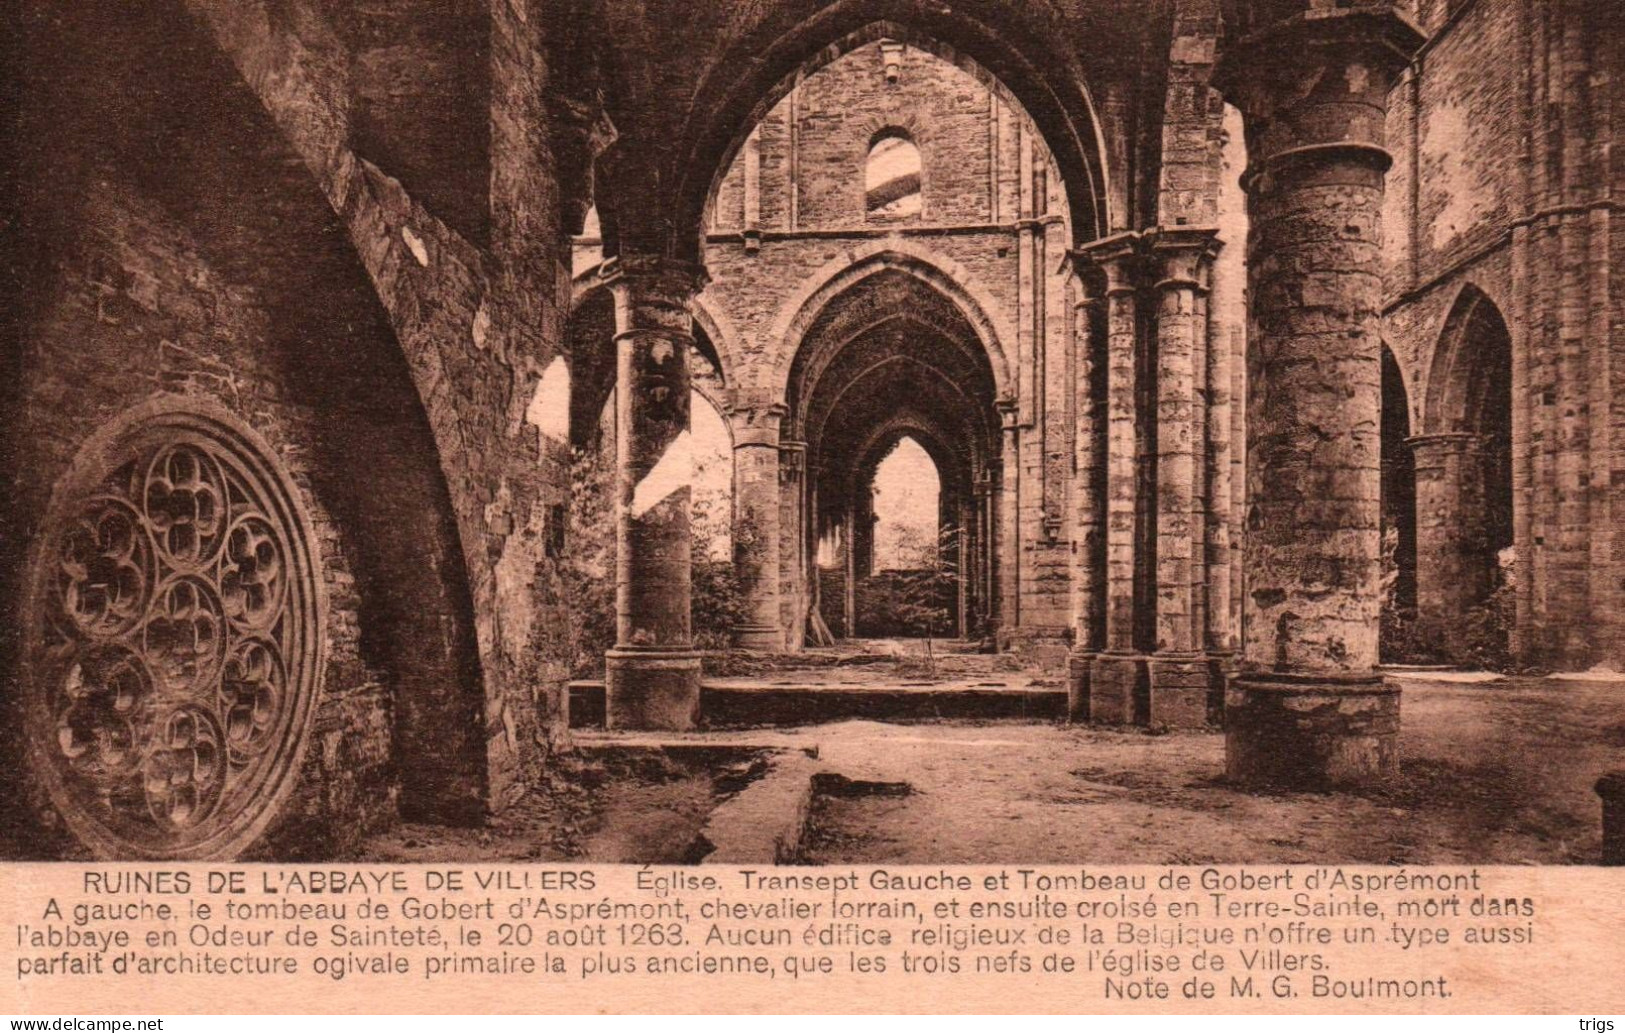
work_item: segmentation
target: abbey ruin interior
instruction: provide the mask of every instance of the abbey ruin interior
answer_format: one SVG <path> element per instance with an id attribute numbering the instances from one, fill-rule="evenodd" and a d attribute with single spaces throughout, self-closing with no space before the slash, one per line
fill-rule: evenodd
<path id="1" fill-rule="evenodd" d="M 1625 759 L 1625 220 L 1615 220 L 1625 173 L 1614 114 L 1625 93 L 1621 20 L 1605 0 L 789 0 L 656 4 L 633 0 L 97 0 L 24 9 L 4 42 L 15 147 L 6 167 L 4 441 L 0 852 L 9 857 L 274 858 L 367 856 L 389 829 L 482 829 L 543 807 L 596 751 L 718 738 L 846 719 L 967 722 L 1045 772 L 1078 775 L 1072 748 L 1133 747 L 1129 773 L 1175 755 L 1263 823 L 1278 787 L 1355 794 L 1478 784 L 1428 753 L 1438 736 L 1485 723 L 1495 691 L 1527 693 L 1552 719 L 1527 735 L 1566 759 L 1563 789 L 1518 781 L 1512 809 L 1565 795 L 1588 839 L 1556 859 L 1625 858 L 1625 781 L 1603 779 L 1606 834 L 1590 786 Z M 932 650 L 842 689 L 827 676 L 916 617 Z M 878 509 L 928 479 L 905 562 Z M 849 748 L 856 771 L 889 751 L 933 750 L 884 738 Z M 1488 668 L 1515 679 L 1503 690 L 1425 678 Z M 1523 741 L 1483 733 L 1481 774 Z M 877 491 L 883 467 L 906 450 L 917 476 Z M 1092 779 L 1135 802 L 1135 782 L 1108 763 Z M 596 769 L 587 797 L 636 777 L 613 763 Z"/>

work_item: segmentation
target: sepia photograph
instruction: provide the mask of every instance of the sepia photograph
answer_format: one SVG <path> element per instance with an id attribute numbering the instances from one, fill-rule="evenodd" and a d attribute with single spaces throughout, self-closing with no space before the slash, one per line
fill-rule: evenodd
<path id="1" fill-rule="evenodd" d="M 733 866 L 1149 865 L 1592 866 L 1625 864 L 1625 240 L 1621 9 L 1607 0 L 359 0 L 86 0 L 13 5 L 6 36 L 0 547 L 0 860 L 11 861 Z"/>

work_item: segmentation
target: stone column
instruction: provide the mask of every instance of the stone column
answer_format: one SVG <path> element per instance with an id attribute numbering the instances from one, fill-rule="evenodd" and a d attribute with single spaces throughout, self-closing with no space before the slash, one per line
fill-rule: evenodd
<path id="1" fill-rule="evenodd" d="M 759 652 L 781 652 L 785 646 L 780 601 L 781 520 L 779 432 L 784 406 L 743 402 L 732 405 L 728 413 L 733 435 L 734 489 L 732 534 L 734 565 L 744 602 L 744 620 L 733 629 L 740 649 Z"/>
<path id="2" fill-rule="evenodd" d="M 692 344 L 691 299 L 705 281 L 702 269 L 655 256 L 621 256 L 606 263 L 602 275 L 615 300 L 617 361 L 617 641 L 606 655 L 607 727 L 640 729 L 687 729 L 699 720 L 700 654 L 693 649 L 690 610 L 691 566 L 690 512 L 692 473 L 688 355 Z"/>
<path id="3" fill-rule="evenodd" d="M 1205 286 L 1216 243 L 1213 230 L 1179 229 L 1161 232 L 1152 246 L 1158 273 L 1156 420 L 1157 463 L 1156 524 L 1156 652 L 1150 662 L 1150 723 L 1173 727 L 1201 727 L 1207 724 L 1207 702 L 1211 677 L 1199 615 L 1207 600 L 1197 598 L 1195 576 L 1205 558 L 1205 525 L 1198 512 L 1201 466 L 1206 450 L 1205 434 L 1198 437 L 1197 361 L 1206 361 Z"/>
<path id="4" fill-rule="evenodd" d="M 1412 437 L 1408 443 L 1414 456 L 1416 519 L 1416 602 L 1422 634 L 1450 660 L 1460 661 L 1465 651 L 1462 619 L 1492 590 L 1489 575 L 1495 568 L 1495 558 L 1486 556 L 1485 439 L 1478 434 L 1446 433 Z"/>
<path id="5" fill-rule="evenodd" d="M 1019 623 L 1020 565 L 1021 550 L 1020 535 L 1020 415 L 1018 403 L 1012 399 L 1003 399 L 996 404 L 1001 420 L 1003 448 L 997 519 L 999 604 L 995 640 L 1000 651 L 1008 647 L 1011 635 Z"/>
<path id="6" fill-rule="evenodd" d="M 842 557 L 844 570 L 843 587 L 843 639 L 856 639 L 856 584 L 857 580 L 856 505 L 855 501 L 848 504 L 843 529 L 843 552 Z"/>
<path id="7" fill-rule="evenodd" d="M 1104 648 L 1091 665 L 1089 683 L 1089 715 L 1093 723 L 1124 724 L 1139 720 L 1136 701 L 1147 675 L 1146 660 L 1136 641 L 1136 554 L 1138 550 L 1140 457 L 1138 439 L 1140 356 L 1138 295 L 1142 263 L 1141 235 L 1132 233 L 1109 237 L 1086 248 L 1082 253 L 1104 272 L 1107 313 L 1106 372 L 1106 479 Z"/>
<path id="8" fill-rule="evenodd" d="M 1068 718 L 1076 723 L 1089 720 L 1090 673 L 1104 636 L 1102 599 L 1104 499 L 1099 492 L 1105 460 L 1103 415 L 1098 399 L 1097 382 L 1103 371 L 1097 361 L 1097 343 L 1091 327 L 1097 302 L 1083 274 L 1078 276 L 1074 315 L 1075 391 L 1073 546 L 1074 552 L 1072 572 L 1074 639 L 1068 659 Z M 1081 267 L 1085 261 L 1074 256 L 1074 265 Z"/>
<path id="9" fill-rule="evenodd" d="M 1246 576 L 1242 670 L 1226 694 L 1226 765 L 1229 778 L 1242 783 L 1359 783 L 1396 774 L 1400 695 L 1378 676 L 1380 415 L 1381 220 L 1385 174 L 1391 163 L 1383 138 L 1388 88 L 1423 41 L 1420 33 L 1390 4 L 1316 10 L 1268 25 L 1233 45 L 1223 60 L 1218 85 L 1246 117 L 1251 165 L 1244 180 L 1252 228 L 1248 257 L 1252 326 L 1248 350 Z"/>
<path id="10" fill-rule="evenodd" d="M 1243 361 L 1231 349 L 1231 328 L 1216 323 L 1210 307 L 1203 310 L 1208 332 L 1208 390 L 1206 508 L 1206 573 L 1205 644 L 1215 685 L 1222 687 L 1234 667 L 1235 649 L 1232 611 L 1234 560 L 1232 549 L 1233 502 L 1232 471 L 1233 411 L 1232 400 L 1233 366 Z M 1211 305 L 1212 271 L 1210 266 L 1208 301 Z"/>
<path id="11" fill-rule="evenodd" d="M 781 439 L 778 447 L 779 555 L 779 587 L 780 627 L 784 629 L 784 649 L 798 652 L 804 647 L 809 606 L 813 596 L 809 573 L 816 578 L 816 566 L 810 553 L 806 527 L 811 513 L 805 469 L 806 447 L 805 442 L 785 440 Z"/>
<path id="12" fill-rule="evenodd" d="M 991 474 L 984 474 L 976 483 L 976 587 L 978 622 L 978 633 L 983 639 L 995 636 L 996 586 L 995 581 L 996 523 L 994 516 L 995 483 Z"/>

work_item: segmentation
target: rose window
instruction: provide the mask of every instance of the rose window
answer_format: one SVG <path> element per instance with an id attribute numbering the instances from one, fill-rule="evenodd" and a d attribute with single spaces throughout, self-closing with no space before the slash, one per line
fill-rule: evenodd
<path id="1" fill-rule="evenodd" d="M 105 447 L 88 448 L 59 491 L 32 570 L 26 713 L 32 762 L 67 825 L 96 854 L 109 857 L 233 857 L 264 831 L 297 775 L 319 675 L 319 588 L 310 536 L 290 481 L 255 435 L 228 418 L 170 410 L 132 422 Z"/>

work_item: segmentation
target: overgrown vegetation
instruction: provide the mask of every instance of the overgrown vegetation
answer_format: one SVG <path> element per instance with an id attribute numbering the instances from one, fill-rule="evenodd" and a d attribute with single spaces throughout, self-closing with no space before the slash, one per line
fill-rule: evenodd
<path id="1" fill-rule="evenodd" d="M 1439 618 L 1424 616 L 1401 598 L 1399 566 L 1394 561 L 1393 539 L 1384 533 L 1379 638 L 1381 658 L 1384 663 L 1428 665 L 1449 664 L 1490 671 L 1507 672 L 1513 668 L 1509 645 L 1514 618 L 1516 568 L 1507 555 L 1497 569 L 1497 587 L 1479 604 L 1469 609 L 1459 622 L 1448 624 Z"/>
<path id="2" fill-rule="evenodd" d="M 572 455 L 570 537 L 565 576 L 571 604 L 572 678 L 594 678 L 602 676 L 605 651 L 615 642 L 615 534 L 613 457 L 577 448 Z M 734 628 L 743 617 L 744 603 L 738 577 L 731 561 L 721 557 L 731 514 L 714 499 L 701 495 L 693 500 L 691 511 L 691 611 L 696 648 L 711 651 L 727 649 Z"/>

